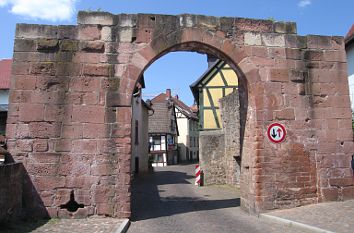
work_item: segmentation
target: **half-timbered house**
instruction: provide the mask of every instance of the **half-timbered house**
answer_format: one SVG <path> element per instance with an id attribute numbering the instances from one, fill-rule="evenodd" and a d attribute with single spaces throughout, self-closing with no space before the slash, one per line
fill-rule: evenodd
<path id="1" fill-rule="evenodd" d="M 197 80 L 193 83 L 190 87 L 197 102 L 199 106 L 199 130 L 205 130 L 222 129 L 222 123 L 221 119 L 220 112 L 219 100 L 224 97 L 231 93 L 238 88 L 238 80 L 237 75 L 231 67 L 225 62 L 221 60 L 217 59 L 213 62 L 210 62 L 208 70 Z"/>

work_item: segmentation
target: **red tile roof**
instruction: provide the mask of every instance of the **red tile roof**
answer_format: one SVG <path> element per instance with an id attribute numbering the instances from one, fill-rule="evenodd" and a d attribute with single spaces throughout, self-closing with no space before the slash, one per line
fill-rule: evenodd
<path id="1" fill-rule="evenodd" d="M 354 23 L 351 28 L 348 32 L 345 38 L 345 42 L 346 46 L 347 47 L 353 43 L 354 41 Z"/>
<path id="2" fill-rule="evenodd" d="M 0 89 L 9 89 L 10 87 L 11 68 L 12 63 L 12 59 L 2 59 L 4 60 L 0 60 Z"/>
<path id="3" fill-rule="evenodd" d="M 170 97 L 170 99 L 173 103 L 175 106 L 179 107 L 183 114 L 190 118 L 198 119 L 197 118 L 197 116 L 193 110 L 180 100 L 176 97 Z M 165 93 L 161 93 L 154 98 L 150 101 L 154 104 L 155 103 L 160 103 L 167 102 L 168 98 L 169 99 L 167 95 Z M 154 108 L 153 105 L 152 108 Z"/>
<path id="4" fill-rule="evenodd" d="M 351 28 L 348 32 L 346 36 L 346 38 L 348 38 L 354 35 L 354 23 L 351 27 Z"/>
<path id="5" fill-rule="evenodd" d="M 160 103 L 164 102 L 168 99 L 166 94 L 164 93 L 160 93 L 160 94 L 154 97 L 151 101 L 153 103 Z"/>

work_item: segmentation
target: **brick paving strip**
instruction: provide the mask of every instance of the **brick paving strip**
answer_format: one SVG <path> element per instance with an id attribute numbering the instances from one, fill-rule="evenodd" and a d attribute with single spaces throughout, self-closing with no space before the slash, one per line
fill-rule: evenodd
<path id="1" fill-rule="evenodd" d="M 104 217 L 96 217 L 92 217 L 83 219 L 54 219 L 32 222 L 16 222 L 12 224 L 5 226 L 0 226 L 0 232 L 5 233 L 21 233 L 25 232 L 40 233 L 64 233 L 68 232 L 73 233 L 122 233 L 126 232 L 129 223 L 128 219 L 120 219 Z"/>
<path id="2" fill-rule="evenodd" d="M 261 217 L 264 217 L 274 221 L 286 223 L 302 228 L 312 229 L 315 232 L 327 232 L 346 233 L 350 233 L 354 232 L 354 223 L 353 219 L 354 213 L 354 200 L 350 200 L 342 202 L 336 202 L 322 203 L 314 205 L 310 205 L 296 208 L 292 209 L 281 210 L 270 212 L 266 214 L 262 214 Z"/>

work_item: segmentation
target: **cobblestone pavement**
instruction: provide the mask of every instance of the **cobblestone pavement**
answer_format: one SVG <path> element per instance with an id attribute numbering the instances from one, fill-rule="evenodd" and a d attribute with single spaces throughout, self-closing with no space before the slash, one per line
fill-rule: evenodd
<path id="1" fill-rule="evenodd" d="M 205 233 L 212 232 L 255 233 L 259 232 L 266 233 L 291 233 L 300 232 L 289 225 L 281 224 L 251 216 L 241 210 L 239 206 L 240 202 L 238 190 L 227 186 L 221 186 L 199 187 L 194 186 L 194 165 L 178 165 L 159 168 L 153 173 L 142 176 L 138 178 L 134 181 L 132 192 L 133 204 L 132 209 L 133 213 L 132 220 L 128 233 L 156 233 L 189 232 L 187 233 L 201 232 Z"/>
<path id="2" fill-rule="evenodd" d="M 322 229 L 339 233 L 354 233 L 354 200 L 349 200 L 344 202 L 331 202 L 305 206 L 286 210 L 280 210 L 271 212 L 266 214 L 274 216 L 317 227 Z"/>
<path id="3" fill-rule="evenodd" d="M 17 222 L 13 224 L 5 226 L 0 226 L 0 233 L 23 233 L 27 232 L 40 233 L 111 233 L 118 229 L 123 220 L 119 219 L 100 217 L 91 217 L 84 219 L 52 219 L 47 221 L 27 222 Z"/>

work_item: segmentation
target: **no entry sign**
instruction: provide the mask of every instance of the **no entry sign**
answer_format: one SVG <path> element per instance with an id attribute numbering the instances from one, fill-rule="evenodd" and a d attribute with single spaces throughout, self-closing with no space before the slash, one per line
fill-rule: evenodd
<path id="1" fill-rule="evenodd" d="M 284 126 L 278 123 L 274 123 L 268 126 L 267 135 L 270 140 L 275 143 L 279 143 L 283 141 L 284 141 L 286 135 L 286 131 Z"/>

